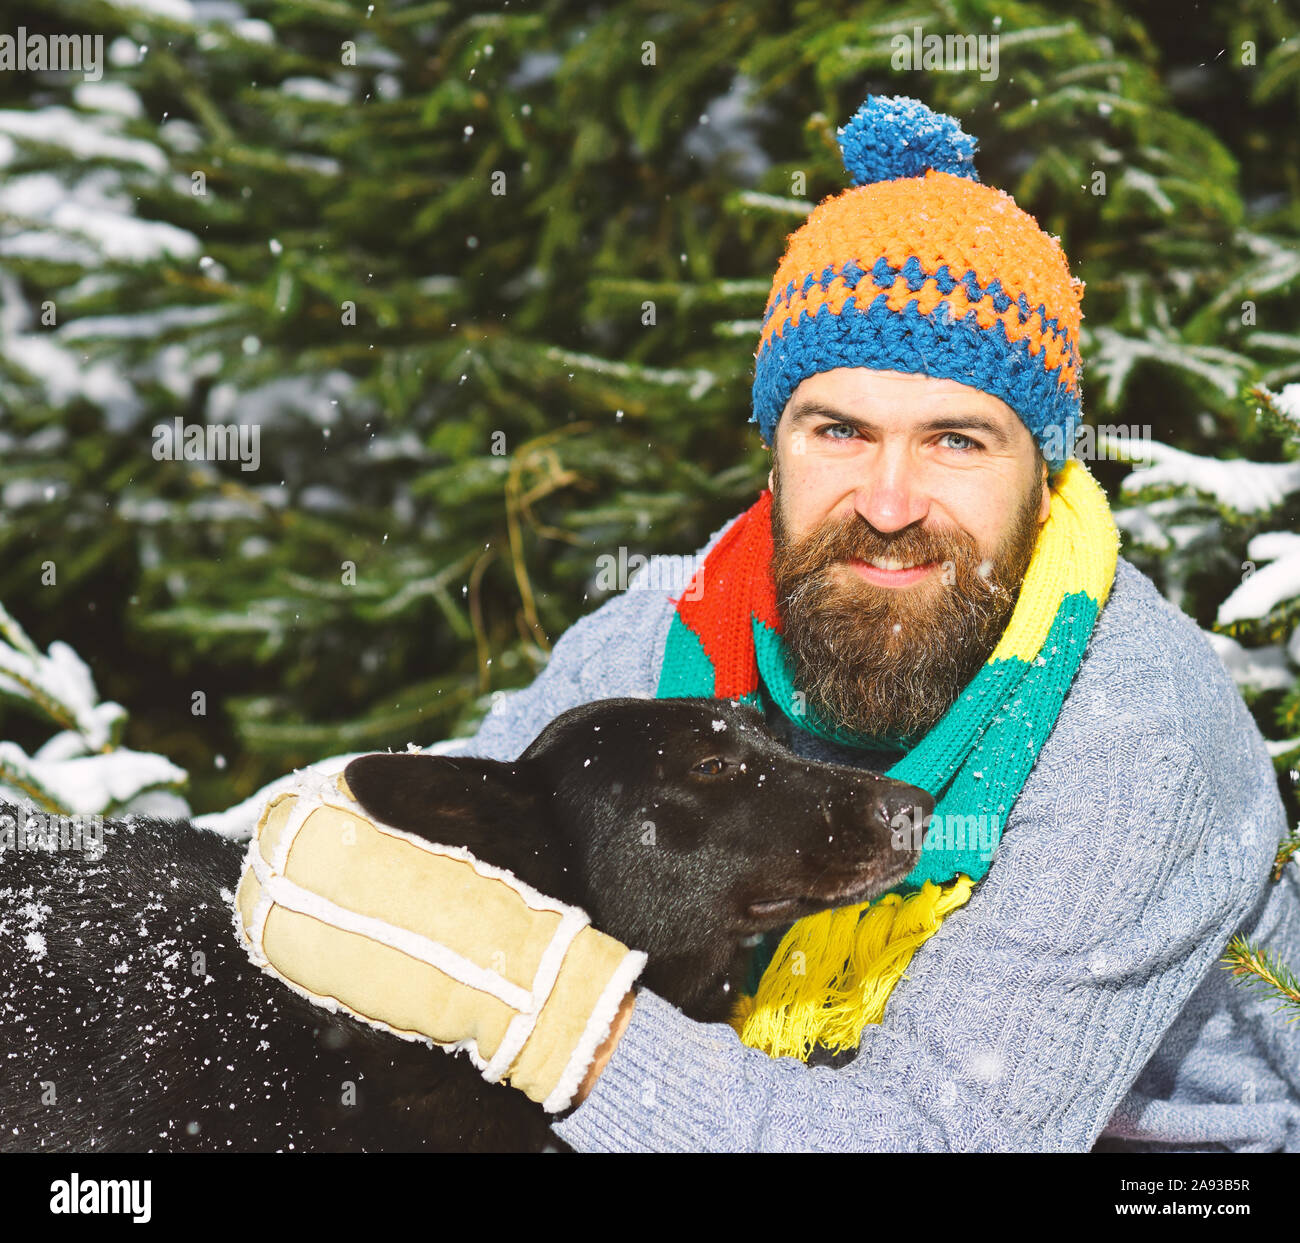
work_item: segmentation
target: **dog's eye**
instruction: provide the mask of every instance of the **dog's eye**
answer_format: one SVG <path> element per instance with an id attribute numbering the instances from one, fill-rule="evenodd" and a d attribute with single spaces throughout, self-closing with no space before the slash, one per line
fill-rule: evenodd
<path id="1" fill-rule="evenodd" d="M 702 761 L 696 765 L 693 771 L 706 775 L 712 776 L 720 773 L 726 766 L 725 761 L 718 757 L 711 757 Z"/>

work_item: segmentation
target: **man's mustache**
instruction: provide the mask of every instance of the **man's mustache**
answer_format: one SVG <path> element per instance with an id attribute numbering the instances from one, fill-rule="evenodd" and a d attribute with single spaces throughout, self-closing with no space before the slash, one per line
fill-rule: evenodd
<path id="1" fill-rule="evenodd" d="M 914 536 L 883 542 L 860 529 L 841 526 L 832 532 L 807 538 L 796 550 L 800 563 L 808 570 L 816 570 L 836 562 L 846 561 L 897 560 L 906 564 L 920 565 L 957 560 L 967 555 L 967 549 L 955 541 L 945 548 L 936 546 L 934 541 Z"/>

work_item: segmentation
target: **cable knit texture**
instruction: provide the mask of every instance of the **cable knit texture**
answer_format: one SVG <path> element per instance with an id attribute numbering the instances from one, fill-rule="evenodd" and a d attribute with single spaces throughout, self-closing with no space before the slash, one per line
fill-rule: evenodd
<path id="1" fill-rule="evenodd" d="M 694 1023 L 649 990 L 640 989 L 630 1022 L 590 1097 L 555 1128 L 567 1142 L 582 1151 L 1116 1151 L 1300 1151 L 1300 1029 L 1268 997 L 1236 982 L 1217 962 L 1232 934 L 1246 935 L 1300 968 L 1300 869 L 1293 862 L 1276 884 L 1267 875 L 1286 822 L 1270 759 L 1249 711 L 1201 630 L 1122 557 L 1112 591 L 1053 729 L 1006 824 L 994 865 L 973 895 L 916 953 L 881 1022 L 865 1028 L 857 1058 L 839 1069 L 774 1058 L 743 1045 L 728 1025 Z M 501 699 L 475 736 L 438 749 L 513 761 L 554 715 L 604 696 L 654 696 L 675 602 L 666 590 L 641 585 L 674 581 L 653 562 L 619 594 L 569 628 L 534 684 Z M 810 758 L 884 769 L 895 756 L 864 754 L 794 728 L 778 713 L 770 724 L 794 750 Z M 730 522 L 696 556 L 709 552 Z"/>

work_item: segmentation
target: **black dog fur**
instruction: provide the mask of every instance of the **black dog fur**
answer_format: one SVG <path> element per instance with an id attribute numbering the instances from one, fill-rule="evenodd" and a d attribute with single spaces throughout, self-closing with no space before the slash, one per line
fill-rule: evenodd
<path id="1" fill-rule="evenodd" d="M 230 907 L 245 847 L 182 822 L 132 819 L 105 825 L 105 852 L 96 859 L 68 851 L 0 851 L 0 1151 L 204 1151 L 537 1151 L 563 1148 L 540 1107 L 509 1086 L 484 1084 L 470 1062 L 317 1007 L 252 965 L 237 938 Z M 650 957 L 640 981 L 699 1021 L 724 1021 L 744 979 L 754 936 L 831 906 L 864 901 L 899 882 L 916 863 L 917 853 L 890 844 L 894 817 L 934 811 L 928 793 L 868 771 L 803 761 L 771 738 L 758 711 L 723 700 L 610 699 L 576 707 L 553 720 L 515 763 L 410 754 L 363 756 L 345 769 L 350 788 L 374 818 L 445 844 L 461 845 L 552 897 L 585 908 L 597 927 Z"/>

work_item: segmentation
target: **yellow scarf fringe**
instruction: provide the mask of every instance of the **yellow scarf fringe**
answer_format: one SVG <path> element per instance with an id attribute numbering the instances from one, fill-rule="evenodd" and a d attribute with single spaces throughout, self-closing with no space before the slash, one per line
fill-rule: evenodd
<path id="1" fill-rule="evenodd" d="M 863 1026 L 881 1021 L 885 1004 L 916 950 L 937 931 L 944 918 L 967 901 L 975 885 L 967 875 L 961 874 L 943 886 L 927 880 L 920 891 L 905 897 L 886 893 L 875 903 L 829 910 L 800 920 L 786 933 L 761 979 L 756 995 L 738 997 L 730 1022 L 746 1045 L 763 1050 L 773 1057 L 792 1056 L 806 1060 L 816 1043 L 835 1051 L 858 1046 Z"/>

